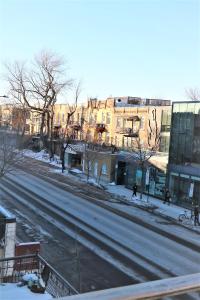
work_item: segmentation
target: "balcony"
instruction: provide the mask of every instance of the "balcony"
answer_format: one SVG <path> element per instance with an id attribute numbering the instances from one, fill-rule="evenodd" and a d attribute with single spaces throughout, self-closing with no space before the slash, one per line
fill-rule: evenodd
<path id="1" fill-rule="evenodd" d="M 125 120 L 129 121 L 134 122 L 139 122 L 140 120 L 140 118 L 136 115 L 136 116 L 129 117 Z"/>
<path id="2" fill-rule="evenodd" d="M 52 267 L 38 254 L 33 255 L 19 256 L 7 258 L 0 259 L 0 283 L 17 283 L 21 281 L 23 275 L 28 273 L 32 273 L 36 272 L 37 276 L 42 279 L 45 284 L 45 290 L 54 298 L 58 298 L 78 294 L 78 292 Z"/>
<path id="3" fill-rule="evenodd" d="M 74 121 L 70 122 L 70 128 L 76 131 L 82 130 L 81 129 L 81 125 L 77 122 L 72 122 Z"/>
<path id="4" fill-rule="evenodd" d="M 131 128 L 124 128 L 124 132 L 123 133 L 125 137 L 133 137 L 137 138 L 139 136 L 139 132 L 135 130 L 134 130 Z"/>
<path id="5" fill-rule="evenodd" d="M 96 125 L 96 132 L 101 133 L 105 132 L 106 130 L 105 124 L 101 123 L 97 124 Z"/>

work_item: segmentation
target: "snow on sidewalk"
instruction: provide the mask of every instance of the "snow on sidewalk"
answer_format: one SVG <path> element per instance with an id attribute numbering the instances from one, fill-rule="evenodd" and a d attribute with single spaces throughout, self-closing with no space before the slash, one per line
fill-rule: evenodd
<path id="1" fill-rule="evenodd" d="M 152 207 L 156 208 L 156 212 L 160 214 L 174 219 L 178 221 L 178 219 L 179 215 L 185 211 L 187 211 L 187 212 L 190 217 L 191 211 L 191 210 L 178 206 L 172 203 L 169 204 L 171 205 L 165 204 L 164 205 L 163 200 L 150 196 L 144 195 L 142 196 L 142 200 L 140 200 L 140 193 L 138 193 L 138 197 L 136 197 L 132 198 L 132 190 L 128 189 L 121 185 L 116 185 L 113 183 L 106 185 L 106 188 L 110 193 L 123 197 L 125 201 L 127 201 L 130 205 L 131 203 L 135 205 L 134 206 L 151 208 Z M 193 222 L 189 220 L 190 221 L 186 224 L 183 221 L 183 225 L 188 225 L 196 230 L 200 231 L 200 226 L 193 226 Z"/>

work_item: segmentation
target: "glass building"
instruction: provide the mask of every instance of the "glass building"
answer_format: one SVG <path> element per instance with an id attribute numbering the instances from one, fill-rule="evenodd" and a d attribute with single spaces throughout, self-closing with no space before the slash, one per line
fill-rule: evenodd
<path id="1" fill-rule="evenodd" d="M 160 142 L 160 147 L 159 151 L 162 152 L 168 153 L 169 152 L 170 138 L 171 120 L 171 109 L 166 109 L 162 111 L 161 122 Z"/>
<path id="2" fill-rule="evenodd" d="M 189 102 L 177 102 L 173 103 L 172 112 L 170 147 L 169 155 L 168 176 L 168 181 L 173 200 L 178 204 L 185 206 L 191 207 L 192 204 L 200 204 L 200 102 L 195 101 Z"/>

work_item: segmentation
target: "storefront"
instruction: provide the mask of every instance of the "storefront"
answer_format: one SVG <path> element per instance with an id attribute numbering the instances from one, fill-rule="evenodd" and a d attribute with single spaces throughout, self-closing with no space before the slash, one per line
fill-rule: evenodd
<path id="1" fill-rule="evenodd" d="M 188 102 L 174 102 L 172 109 L 172 120 L 171 133 L 169 157 L 168 177 L 167 179 L 172 198 L 174 202 L 181 206 L 190 207 L 193 205 L 200 205 L 200 101 L 190 101 Z"/>
<path id="2" fill-rule="evenodd" d="M 195 204 L 196 205 L 200 205 L 200 176 L 193 176 L 185 173 L 177 172 L 170 172 L 169 175 L 169 187 L 172 193 L 172 197 L 174 202 L 180 205 L 187 206 L 185 207 L 190 207 Z"/>
<path id="3" fill-rule="evenodd" d="M 137 162 L 132 157 L 130 160 L 130 155 L 118 155 L 118 160 L 116 166 L 116 181 L 115 179 L 116 184 L 122 184 L 124 183 L 126 187 L 131 189 L 136 182 L 139 192 L 142 185 L 142 180 L 145 188 L 144 192 L 149 195 L 157 197 L 162 199 L 164 196 L 163 191 L 164 193 L 166 178 L 166 165 L 161 167 L 159 163 L 155 163 L 156 159 L 154 157 L 154 162 L 149 161 L 146 165 L 146 169 L 142 171 L 140 167 Z M 123 181 L 121 177 L 123 173 Z"/>

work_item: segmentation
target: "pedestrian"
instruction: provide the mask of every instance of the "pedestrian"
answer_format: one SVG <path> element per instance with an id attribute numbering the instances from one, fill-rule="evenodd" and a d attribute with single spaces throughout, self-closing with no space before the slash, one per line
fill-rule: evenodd
<path id="1" fill-rule="evenodd" d="M 194 226 L 198 225 L 196 224 L 200 225 L 199 222 L 199 207 L 196 205 L 194 208 Z"/>
<path id="2" fill-rule="evenodd" d="M 131 196 L 137 196 L 137 186 L 136 182 L 133 186 L 133 195 Z"/>
<path id="3" fill-rule="evenodd" d="M 166 202 L 169 206 L 170 204 L 171 196 L 169 191 L 170 190 L 166 189 L 165 194 L 165 198 L 163 203 L 165 204 Z"/>

